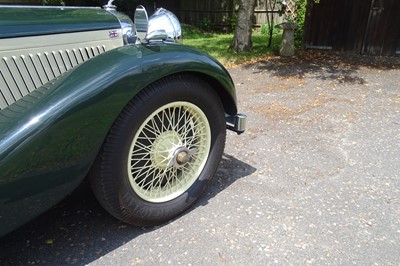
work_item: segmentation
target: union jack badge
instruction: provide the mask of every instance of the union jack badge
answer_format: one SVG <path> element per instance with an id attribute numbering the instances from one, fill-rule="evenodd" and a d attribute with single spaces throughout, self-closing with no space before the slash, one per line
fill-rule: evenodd
<path id="1" fill-rule="evenodd" d="M 119 36 L 119 34 L 117 30 L 111 30 L 113 31 L 109 31 L 109 37 L 111 38 L 115 38 Z"/>

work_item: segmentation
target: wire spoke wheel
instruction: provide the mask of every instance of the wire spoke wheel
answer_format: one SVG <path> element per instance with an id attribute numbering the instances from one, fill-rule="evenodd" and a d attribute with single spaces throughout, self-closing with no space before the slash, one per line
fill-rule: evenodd
<path id="1" fill-rule="evenodd" d="M 201 195 L 214 175 L 222 156 L 226 135 L 226 126 L 225 115 L 222 103 L 217 93 L 207 82 L 195 76 L 187 74 L 180 74 L 164 78 L 150 85 L 137 94 L 126 106 L 115 121 L 92 168 L 89 176 L 93 191 L 100 203 L 106 210 L 119 219 L 128 223 L 141 226 L 148 226 L 157 225 L 171 219 L 189 208 Z"/>
<path id="2" fill-rule="evenodd" d="M 128 162 L 128 171 L 130 184 L 136 193 L 145 200 L 152 202 L 165 202 L 177 197 L 186 191 L 196 180 L 202 170 L 207 160 L 211 142 L 211 135 L 209 123 L 203 111 L 193 104 L 188 102 L 174 102 L 159 108 L 146 119 L 139 129 L 134 138 L 130 150 L 130 159 Z"/>

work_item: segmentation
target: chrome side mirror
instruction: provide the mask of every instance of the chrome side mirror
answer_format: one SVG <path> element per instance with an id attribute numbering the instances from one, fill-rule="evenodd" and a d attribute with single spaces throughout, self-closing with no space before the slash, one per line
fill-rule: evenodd
<path id="1" fill-rule="evenodd" d="M 145 40 L 146 36 L 147 36 L 148 28 L 149 21 L 146 9 L 142 6 L 141 5 L 136 8 L 134 16 L 134 22 L 136 27 L 137 33 L 138 38 L 141 40 Z"/>

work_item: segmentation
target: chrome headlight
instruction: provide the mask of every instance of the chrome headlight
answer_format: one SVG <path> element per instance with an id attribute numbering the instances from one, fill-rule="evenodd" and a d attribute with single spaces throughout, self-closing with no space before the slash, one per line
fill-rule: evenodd
<path id="1" fill-rule="evenodd" d="M 147 40 L 152 40 L 161 39 L 164 41 L 170 41 L 177 42 L 181 41 L 182 33 L 181 26 L 177 17 L 171 12 L 163 8 L 158 8 L 155 12 L 149 19 L 148 29 L 148 33 L 146 37 Z"/>

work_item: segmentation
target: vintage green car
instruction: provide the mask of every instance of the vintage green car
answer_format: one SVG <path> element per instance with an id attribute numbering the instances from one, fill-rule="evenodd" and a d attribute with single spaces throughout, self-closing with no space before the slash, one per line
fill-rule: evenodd
<path id="1" fill-rule="evenodd" d="M 165 222 L 187 209 L 200 195 L 215 172 L 223 152 L 227 128 L 239 133 L 245 132 L 246 116 L 238 113 L 235 88 L 231 78 L 222 65 L 208 55 L 181 44 L 181 30 L 178 19 L 166 9 L 158 9 L 149 19 L 144 8 L 139 6 L 134 16 L 135 25 L 129 17 L 117 12 L 111 1 L 102 8 L 0 6 L 0 237 L 25 223 L 54 205 L 71 192 L 87 177 L 90 181 L 91 187 L 102 206 L 110 213 L 122 221 L 139 226 L 151 226 Z"/>

